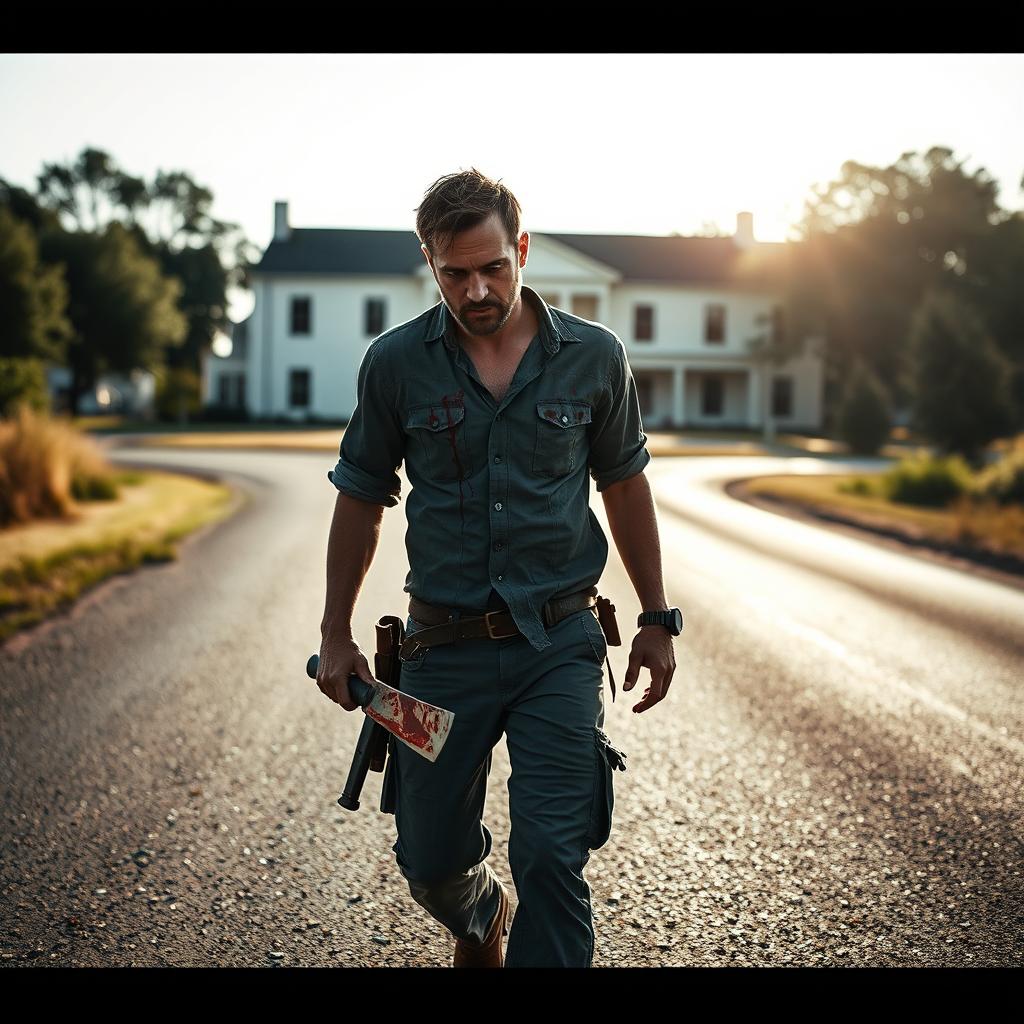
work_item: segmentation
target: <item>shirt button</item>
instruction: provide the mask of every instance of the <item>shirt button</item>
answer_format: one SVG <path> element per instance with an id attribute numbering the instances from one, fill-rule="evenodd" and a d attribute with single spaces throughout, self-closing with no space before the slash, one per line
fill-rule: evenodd
<path id="1" fill-rule="evenodd" d="M 562 415 L 561 420 L 564 423 L 568 422 L 568 418 L 567 415 Z"/>
<path id="2" fill-rule="evenodd" d="M 495 551 L 500 551 L 502 548 L 502 542 L 496 542 L 493 547 Z"/>
<path id="3" fill-rule="evenodd" d="M 498 581 L 500 581 L 504 578 L 503 577 L 502 575 L 498 575 L 497 578 Z"/>
<path id="4" fill-rule="evenodd" d="M 494 458 L 494 462 L 496 463 L 500 463 L 501 461 L 501 457 L 499 456 L 495 456 Z"/>
<path id="5" fill-rule="evenodd" d="M 497 413 L 495 418 L 497 419 L 495 420 L 500 420 L 501 418 L 501 413 Z"/>
<path id="6" fill-rule="evenodd" d="M 495 507 L 495 510 L 500 511 L 502 508 L 502 504 L 501 502 L 497 502 L 494 507 Z"/>

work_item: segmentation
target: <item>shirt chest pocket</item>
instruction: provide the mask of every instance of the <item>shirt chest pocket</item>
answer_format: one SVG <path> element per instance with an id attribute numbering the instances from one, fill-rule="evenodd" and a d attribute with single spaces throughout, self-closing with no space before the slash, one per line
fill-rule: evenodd
<path id="1" fill-rule="evenodd" d="M 463 406 L 445 406 L 434 403 L 411 406 L 406 413 L 406 430 L 414 446 L 424 475 L 436 481 L 453 481 L 462 479 L 469 473 L 469 452 L 466 433 L 465 410 Z"/>
<path id="2" fill-rule="evenodd" d="M 592 417 L 592 408 L 589 403 L 558 400 L 540 402 L 536 403 L 536 435 L 533 460 L 533 472 L 542 476 L 557 477 L 570 474 L 586 455 L 586 433 Z"/>

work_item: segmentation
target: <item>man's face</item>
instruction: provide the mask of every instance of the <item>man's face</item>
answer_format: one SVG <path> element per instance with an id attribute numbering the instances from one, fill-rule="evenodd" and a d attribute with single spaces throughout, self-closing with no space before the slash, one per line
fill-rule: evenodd
<path id="1" fill-rule="evenodd" d="M 528 232 L 522 232 L 517 246 L 512 245 L 499 216 L 494 214 L 478 225 L 457 234 L 447 249 L 439 250 L 432 259 L 424 246 L 423 250 L 448 309 L 467 333 L 478 336 L 495 334 L 505 326 L 521 293 L 521 268 L 525 266 L 529 245 Z"/>

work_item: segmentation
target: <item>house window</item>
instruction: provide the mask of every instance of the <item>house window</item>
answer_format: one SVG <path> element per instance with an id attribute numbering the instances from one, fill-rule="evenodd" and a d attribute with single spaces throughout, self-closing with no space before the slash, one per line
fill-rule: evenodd
<path id="1" fill-rule="evenodd" d="M 577 316 L 587 320 L 595 321 L 597 318 L 597 296 L 589 295 L 572 295 L 572 313 Z"/>
<path id="2" fill-rule="evenodd" d="M 235 408 L 242 408 L 245 404 L 245 373 L 224 373 L 219 376 L 218 385 L 218 397 L 220 406 Z"/>
<path id="3" fill-rule="evenodd" d="M 771 405 L 771 413 L 773 417 L 792 417 L 793 399 L 793 378 L 789 376 L 774 376 L 772 382 Z"/>
<path id="4" fill-rule="evenodd" d="M 291 335 L 311 335 L 311 297 L 293 297 L 291 301 Z"/>
<path id="5" fill-rule="evenodd" d="M 310 369 L 292 369 L 289 375 L 289 401 L 291 407 L 308 408 L 310 404 Z"/>
<path id="6" fill-rule="evenodd" d="M 712 343 L 723 343 L 725 338 L 725 318 L 726 306 L 719 304 L 710 304 L 706 306 L 705 331 L 705 341 Z"/>
<path id="7" fill-rule="evenodd" d="M 386 300 L 382 298 L 367 298 L 365 305 L 365 333 L 369 336 L 376 336 L 383 332 L 386 316 Z"/>
<path id="8" fill-rule="evenodd" d="M 653 340 L 654 326 L 654 307 L 649 305 L 635 305 L 634 310 L 634 339 L 638 341 L 648 341 Z"/>
<path id="9" fill-rule="evenodd" d="M 703 415 L 720 415 L 723 411 L 723 379 L 719 376 L 703 376 L 702 380 L 701 397 Z"/>

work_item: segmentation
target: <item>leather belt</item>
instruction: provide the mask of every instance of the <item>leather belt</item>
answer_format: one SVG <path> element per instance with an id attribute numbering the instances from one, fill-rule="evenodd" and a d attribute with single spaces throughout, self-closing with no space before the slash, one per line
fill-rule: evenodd
<path id="1" fill-rule="evenodd" d="M 500 639 L 523 635 L 509 610 L 461 610 L 461 617 L 456 619 L 452 608 L 429 604 L 410 594 L 409 614 L 416 622 L 423 623 L 425 627 L 406 637 L 400 648 L 400 661 L 406 661 L 420 649 L 465 639 L 485 638 Z M 542 617 L 546 627 L 550 628 L 569 615 L 584 609 L 595 608 L 598 589 L 595 585 L 571 594 L 549 600 L 542 609 Z"/>

